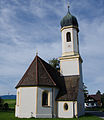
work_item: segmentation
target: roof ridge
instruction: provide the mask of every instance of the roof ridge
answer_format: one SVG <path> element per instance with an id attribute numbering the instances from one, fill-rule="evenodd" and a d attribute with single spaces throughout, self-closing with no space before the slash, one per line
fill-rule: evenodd
<path id="1" fill-rule="evenodd" d="M 36 80 L 38 86 L 38 56 L 36 54 Z"/>
<path id="2" fill-rule="evenodd" d="M 41 62 L 42 65 L 45 70 L 52 81 L 55 86 L 57 84 L 55 83 L 47 70 L 41 60 L 40 57 L 38 57 L 40 62 Z M 47 62 L 47 64 L 48 64 L 48 63 Z"/>

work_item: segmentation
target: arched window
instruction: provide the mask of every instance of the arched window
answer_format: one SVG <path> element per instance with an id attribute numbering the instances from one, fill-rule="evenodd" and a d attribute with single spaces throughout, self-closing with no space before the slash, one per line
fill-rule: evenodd
<path id="1" fill-rule="evenodd" d="M 67 32 L 66 37 L 66 41 L 69 42 L 71 41 L 71 33 L 69 32 Z"/>
<path id="2" fill-rule="evenodd" d="M 42 94 L 42 106 L 48 106 L 48 91 L 44 91 Z"/>

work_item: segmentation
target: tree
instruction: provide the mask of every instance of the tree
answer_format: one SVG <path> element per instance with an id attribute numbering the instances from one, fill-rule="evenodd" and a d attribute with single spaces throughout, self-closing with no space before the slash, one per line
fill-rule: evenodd
<path id="1" fill-rule="evenodd" d="M 89 101 L 88 100 L 88 92 L 87 87 L 83 82 L 83 86 L 84 94 L 85 102 Z"/>
<path id="2" fill-rule="evenodd" d="M 5 103 L 4 106 L 4 110 L 7 110 L 5 111 L 9 110 L 9 106 L 8 103 Z"/>
<path id="3" fill-rule="evenodd" d="M 3 107 L 3 104 L 4 102 L 2 98 L 0 96 L 0 109 L 4 108 Z"/>
<path id="4" fill-rule="evenodd" d="M 101 95 L 101 93 L 99 89 L 96 93 L 96 95 Z"/>
<path id="5" fill-rule="evenodd" d="M 104 92 L 102 95 L 99 89 L 96 93 L 96 95 L 100 95 L 101 97 L 101 101 L 103 109 L 104 107 Z"/>
<path id="6" fill-rule="evenodd" d="M 101 96 L 102 107 L 104 108 L 104 92 Z"/>
<path id="7" fill-rule="evenodd" d="M 51 59 L 53 60 L 49 60 L 49 64 L 57 70 L 60 70 L 60 61 L 56 58 Z"/>

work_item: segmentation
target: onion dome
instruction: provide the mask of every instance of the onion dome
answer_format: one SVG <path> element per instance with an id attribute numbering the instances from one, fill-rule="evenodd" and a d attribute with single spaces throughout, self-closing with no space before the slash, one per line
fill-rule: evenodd
<path id="1" fill-rule="evenodd" d="M 72 15 L 71 14 L 69 10 L 69 5 L 68 8 L 68 14 L 67 12 L 66 16 L 64 16 L 60 23 L 61 24 L 61 28 L 65 27 L 66 26 L 71 26 L 79 28 L 78 27 L 78 23 L 76 17 Z"/>

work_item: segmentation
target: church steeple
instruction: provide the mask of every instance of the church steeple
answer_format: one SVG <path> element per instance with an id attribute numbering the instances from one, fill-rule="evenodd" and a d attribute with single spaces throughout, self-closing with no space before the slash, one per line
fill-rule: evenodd
<path id="1" fill-rule="evenodd" d="M 67 56 L 72 55 L 79 54 L 79 49 L 78 38 L 78 34 L 79 30 L 78 27 L 78 23 L 76 17 L 71 14 L 69 8 L 69 3 L 68 5 L 68 11 L 66 15 L 67 16 L 64 16 L 60 23 L 61 25 L 62 39 L 62 56 Z"/>
<path id="2" fill-rule="evenodd" d="M 79 66 L 79 61 L 82 62 L 79 52 L 79 48 L 78 35 L 79 30 L 78 27 L 78 22 L 75 16 L 72 15 L 69 9 L 69 3 L 68 6 L 68 11 L 66 15 L 67 16 L 62 17 L 64 18 L 62 19 L 60 25 L 61 23 L 61 27 L 62 43 L 62 57 L 58 59 L 60 59 L 60 64 L 61 68 L 59 69 L 62 71 L 60 71 L 63 76 L 76 75 L 80 75 L 78 68 Z M 68 69 L 71 68 L 71 70 Z"/>
<path id="3" fill-rule="evenodd" d="M 79 32 L 78 27 L 78 23 L 76 17 L 71 14 L 69 9 L 70 7 L 68 3 L 68 10 L 67 14 L 63 17 L 60 23 L 61 27 L 62 28 L 68 26 L 72 26 L 75 27 Z"/>

